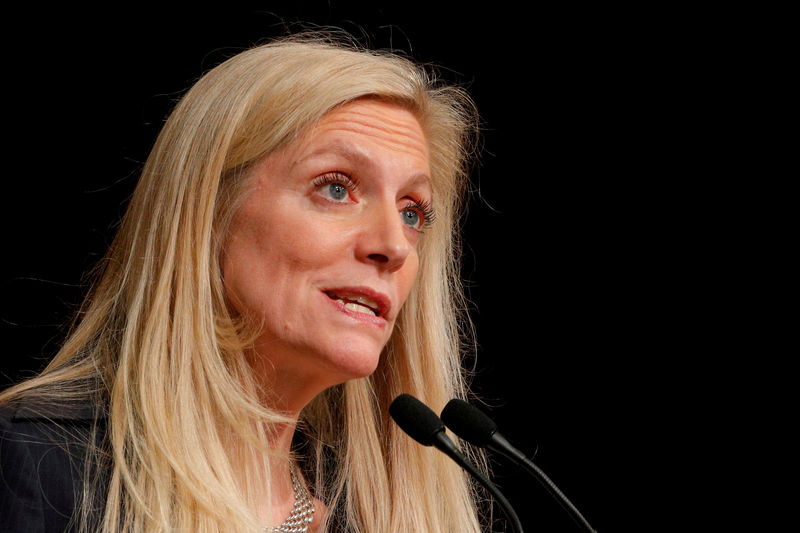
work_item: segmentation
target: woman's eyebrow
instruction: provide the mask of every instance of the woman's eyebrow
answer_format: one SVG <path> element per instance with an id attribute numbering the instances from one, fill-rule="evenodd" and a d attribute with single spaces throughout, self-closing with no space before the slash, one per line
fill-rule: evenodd
<path id="1" fill-rule="evenodd" d="M 315 149 L 292 162 L 290 169 L 311 159 L 328 155 L 336 155 L 352 163 L 368 167 L 375 167 L 376 165 L 368 155 L 356 145 L 338 140 L 333 140 Z M 420 172 L 414 173 L 409 185 L 414 187 L 421 186 L 432 190 L 432 181 L 428 173 Z"/>
<path id="2" fill-rule="evenodd" d="M 414 174 L 409 182 L 408 181 L 407 187 L 414 188 L 422 188 L 427 189 L 429 194 L 432 194 L 433 190 L 432 181 L 430 177 L 427 173 L 419 172 Z"/>

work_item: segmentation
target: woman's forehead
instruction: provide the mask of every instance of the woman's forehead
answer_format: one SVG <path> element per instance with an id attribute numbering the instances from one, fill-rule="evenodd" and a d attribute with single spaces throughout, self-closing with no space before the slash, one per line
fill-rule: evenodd
<path id="1" fill-rule="evenodd" d="M 311 150 L 324 143 L 334 143 L 349 139 L 365 140 L 390 150 L 405 154 L 412 157 L 427 161 L 429 156 L 429 148 L 425 134 L 419 121 L 411 111 L 399 105 L 381 101 L 365 99 L 355 101 L 329 111 L 299 139 L 298 148 L 302 149 L 312 145 Z"/>

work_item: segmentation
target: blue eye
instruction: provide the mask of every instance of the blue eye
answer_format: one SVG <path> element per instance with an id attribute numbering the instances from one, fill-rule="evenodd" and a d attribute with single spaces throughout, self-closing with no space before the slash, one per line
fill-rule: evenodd
<path id="1" fill-rule="evenodd" d="M 318 193 L 331 201 L 338 203 L 345 203 L 348 199 L 357 189 L 357 181 L 346 174 L 339 172 L 330 172 L 318 177 L 313 181 L 313 185 L 317 188 Z"/>
<path id="2" fill-rule="evenodd" d="M 332 183 L 327 186 L 327 190 L 330 197 L 335 200 L 340 201 L 344 200 L 348 197 L 349 191 L 344 185 L 336 183 Z"/>
<path id="3" fill-rule="evenodd" d="M 410 209 L 406 209 L 401 212 L 402 219 L 405 224 L 415 229 L 419 229 L 420 223 L 420 217 L 419 213 L 414 210 Z"/>
<path id="4" fill-rule="evenodd" d="M 405 206 L 400 213 L 404 224 L 419 232 L 423 229 L 431 224 L 435 218 L 435 214 L 430 202 L 426 201 L 414 202 Z"/>

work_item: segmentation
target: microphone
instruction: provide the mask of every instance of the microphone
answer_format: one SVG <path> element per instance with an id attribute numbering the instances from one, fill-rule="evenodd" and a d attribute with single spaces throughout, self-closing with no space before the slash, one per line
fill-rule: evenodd
<path id="1" fill-rule="evenodd" d="M 520 451 L 513 446 L 498 432 L 498 428 L 494 421 L 477 408 L 460 399 L 451 399 L 441 413 L 441 419 L 447 427 L 464 440 L 478 447 L 485 447 L 506 457 L 522 467 L 536 478 L 584 530 L 593 533 L 597 533 L 578 510 L 539 467 L 537 466 Z"/>
<path id="2" fill-rule="evenodd" d="M 505 496 L 471 463 L 463 455 L 445 433 L 445 427 L 442 421 L 430 408 L 413 396 L 405 393 L 395 398 L 389 409 L 390 415 L 402 430 L 419 443 L 425 446 L 434 446 L 447 455 L 485 487 L 498 502 L 506 517 L 516 533 L 523 533 L 521 522 Z"/>

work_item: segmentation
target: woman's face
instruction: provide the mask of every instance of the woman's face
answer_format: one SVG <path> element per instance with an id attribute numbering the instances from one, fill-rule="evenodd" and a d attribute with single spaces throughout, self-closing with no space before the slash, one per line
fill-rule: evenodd
<path id="1" fill-rule="evenodd" d="M 432 220 L 430 174 L 427 145 L 420 124 L 411 112 L 392 104 L 362 99 L 330 112 L 298 141 L 264 159 L 251 170 L 243 203 L 234 217 L 226 244 L 222 267 L 227 293 L 236 310 L 263 320 L 263 331 L 257 343 L 256 354 L 276 375 L 289 380 L 318 380 L 323 387 L 371 374 L 390 335 L 396 319 L 416 277 L 419 261 L 417 246 L 425 225 Z"/>

